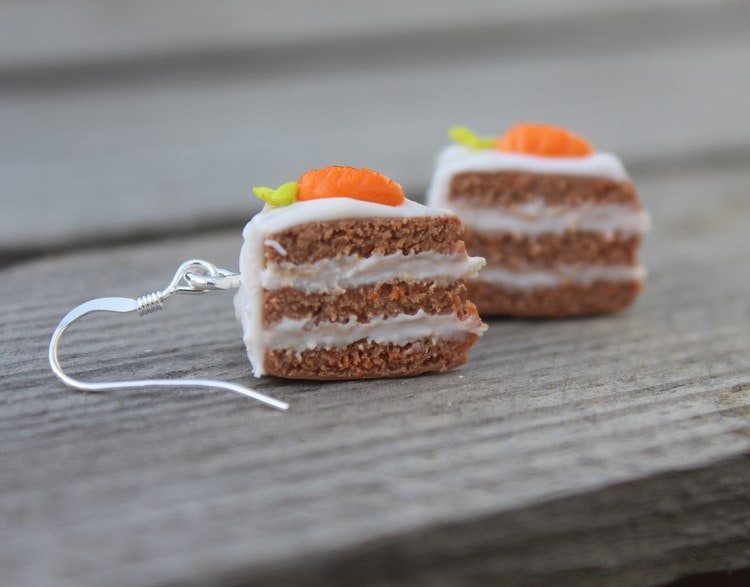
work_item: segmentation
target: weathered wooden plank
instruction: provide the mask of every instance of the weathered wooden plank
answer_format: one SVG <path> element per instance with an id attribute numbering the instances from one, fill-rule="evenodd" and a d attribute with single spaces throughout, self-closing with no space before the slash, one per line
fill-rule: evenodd
<path id="1" fill-rule="evenodd" d="M 446 524 L 441 527 L 378 540 L 332 556 L 310 556 L 301 562 L 305 572 L 292 574 L 280 565 L 257 573 L 263 585 L 284 585 L 303 577 L 301 584 L 412 585 L 468 585 L 501 584 L 528 586 L 557 584 L 598 587 L 602 585 L 662 585 L 666 578 L 691 575 L 706 568 L 733 569 L 746 563 L 746 553 L 750 548 L 750 527 L 745 516 L 738 516 L 730 530 L 717 528 L 716 520 L 726 517 L 727 510 L 744 511 L 748 506 L 745 471 L 750 459 L 741 457 L 698 471 L 679 471 L 654 477 L 637 484 L 619 484 L 582 497 L 563 498 L 486 518 Z M 244 585 L 242 569 L 223 575 L 219 580 L 229 585 Z M 205 577 L 191 579 L 187 585 L 202 585 Z M 695 556 L 674 555 L 681 551 L 693 552 Z"/>
<path id="2" fill-rule="evenodd" d="M 0 516 L 0 568 L 5 579 L 21 585 L 70 585 L 243 584 L 262 579 L 281 584 L 350 584 L 357 578 L 376 584 L 506 578 L 516 584 L 585 584 L 644 585 L 676 578 L 683 573 L 749 566 L 747 488 L 750 439 L 750 308 L 747 293 L 750 284 L 748 171 L 741 166 L 710 172 L 699 170 L 641 179 L 640 186 L 656 225 L 644 252 L 651 271 L 648 290 L 635 307 L 617 316 L 555 322 L 494 321 L 466 368 L 445 375 L 381 382 L 305 383 L 262 380 L 257 387 L 293 403 L 288 414 L 275 413 L 238 397 L 198 390 L 137 391 L 96 395 L 75 394 L 59 386 L 48 373 L 45 356 L 48 335 L 64 312 L 87 297 L 138 294 L 160 287 L 180 260 L 200 255 L 232 267 L 239 248 L 239 232 L 47 258 L 1 271 L 0 289 L 7 313 L 0 334 L 4 390 L 0 397 Z M 147 318 L 93 317 L 72 328 L 61 355 L 72 372 L 90 379 L 185 374 L 250 382 L 249 371 L 227 294 L 175 300 L 164 313 Z"/>
<path id="3" fill-rule="evenodd" d="M 428 183 L 435 154 L 443 145 L 446 126 L 460 122 L 497 132 L 519 119 L 544 119 L 569 125 L 592 139 L 600 148 L 619 151 L 637 174 L 639 163 L 654 169 L 662 159 L 689 155 L 699 162 L 733 153 L 736 158 L 747 157 L 749 77 L 736 75 L 750 60 L 750 43 L 746 40 L 640 53 L 553 57 L 521 62 L 509 55 L 486 55 L 450 60 L 436 48 L 434 59 L 416 69 L 395 63 L 353 71 L 328 71 L 320 75 L 282 74 L 241 79 L 209 76 L 202 81 L 178 82 L 72 88 L 60 93 L 10 93 L 0 99 L 0 121 L 4 140 L 0 144 L 0 170 L 7 213 L 0 216 L 0 249 L 8 255 L 17 251 L 44 250 L 107 239 L 125 239 L 137 234 L 182 231 L 205 224 L 227 226 L 253 208 L 249 185 L 281 183 L 309 168 L 336 162 L 378 168 L 403 183 L 409 192 L 418 196 Z"/>

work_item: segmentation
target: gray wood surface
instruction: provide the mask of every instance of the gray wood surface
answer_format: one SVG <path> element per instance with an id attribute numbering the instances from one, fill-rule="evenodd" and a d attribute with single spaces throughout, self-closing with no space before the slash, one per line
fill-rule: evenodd
<path id="1" fill-rule="evenodd" d="M 385 585 L 391 579 L 446 583 L 479 575 L 512 578 L 520 584 L 543 584 L 555 575 L 575 584 L 639 585 L 672 579 L 684 573 L 749 564 L 750 498 L 747 493 L 750 435 L 750 260 L 748 170 L 726 169 L 716 173 L 692 172 L 642 178 L 639 185 L 656 224 L 644 254 L 651 271 L 648 290 L 635 307 L 617 316 L 554 322 L 494 321 L 466 367 L 449 374 L 388 382 L 304 383 L 264 380 L 256 386 L 293 404 L 285 415 L 230 395 L 194 390 L 128 392 L 94 395 L 72 393 L 50 379 L 44 353 L 50 331 L 63 312 L 88 296 L 141 294 L 161 286 L 181 259 L 201 255 L 231 266 L 239 248 L 238 232 L 49 258 L 6 269 L 0 288 L 10 319 L 3 327 L 2 511 L 5 519 L 0 548 L 5 575 L 20 584 L 121 585 L 252 581 L 320 584 L 352 578 Z M 72 329 L 62 354 L 69 369 L 87 379 L 173 375 L 211 376 L 252 384 L 228 293 L 173 301 L 162 314 L 140 319 L 129 316 L 93 317 Z"/>
<path id="2" fill-rule="evenodd" d="M 92 0 L 34 0 L 4 0 L 0 27 L 0 72 L 46 70 L 57 67 L 141 60 L 149 61 L 157 57 L 232 51 L 264 50 L 269 47 L 347 41 L 381 37 L 392 33 L 412 36 L 424 32 L 430 34 L 491 24 L 508 28 L 563 19 L 577 20 L 584 16 L 612 18 L 645 15 L 670 16 L 672 20 L 680 19 L 676 7 L 703 10 L 732 5 L 726 1 L 692 0 L 687 8 L 681 0 L 572 0 L 562 3 L 551 0 L 509 0 L 499 3 L 482 0 L 465 0 L 459 4 L 449 0 L 416 1 L 384 0 L 378 2 L 326 0 L 313 3 L 302 0 L 282 0 L 270 3 L 259 0 L 214 0 L 209 4 L 196 0 L 131 0 L 127 3 Z"/>
<path id="3" fill-rule="evenodd" d="M 196 3 L 175 19 L 173 1 L 116 3 L 76 0 L 61 8 L 57 2 L 4 2 L 0 33 L 0 179 L 5 213 L 0 216 L 0 349 L 0 584 L 33 586 L 457 585 L 657 585 L 693 574 L 750 567 L 750 149 L 747 2 L 608 2 L 428 3 L 435 10 L 419 20 L 428 2 L 342 10 L 334 20 L 302 10 L 285 22 L 287 3 L 274 3 L 256 19 L 257 3 Z M 50 333 L 66 311 L 91 297 L 140 295 L 164 286 L 182 260 L 199 256 L 236 269 L 241 227 L 254 210 L 248 186 L 281 182 L 310 167 L 339 161 L 380 168 L 421 196 L 447 125 L 459 122 L 492 132 L 525 117 L 565 123 L 624 157 L 655 224 L 641 255 L 650 271 L 646 292 L 633 308 L 614 316 L 562 321 L 493 321 L 466 366 L 452 373 L 402 380 L 327 384 L 252 378 L 228 292 L 172 299 L 154 316 L 91 316 L 74 325 L 63 341 L 62 362 L 80 378 L 213 377 L 248 384 L 291 403 L 285 415 L 231 394 L 186 388 L 85 394 L 70 391 L 54 379 L 45 360 Z M 269 40 L 267 24 L 274 30 L 307 34 L 301 43 Z"/>

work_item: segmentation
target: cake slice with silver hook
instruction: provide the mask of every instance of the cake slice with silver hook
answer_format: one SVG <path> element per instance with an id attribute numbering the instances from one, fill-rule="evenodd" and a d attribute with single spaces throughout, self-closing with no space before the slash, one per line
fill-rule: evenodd
<path id="1" fill-rule="evenodd" d="M 162 309 L 164 300 L 176 293 L 187 294 L 201 294 L 209 291 L 233 289 L 239 287 L 240 275 L 220 268 L 204 260 L 191 260 L 182 264 L 178 269 L 172 281 L 165 290 L 154 292 L 136 299 L 116 297 L 99 298 L 83 303 L 69 312 L 60 322 L 52 335 L 49 346 L 49 360 L 51 368 L 55 375 L 68 386 L 79 390 L 93 392 L 127 388 L 162 387 L 203 387 L 228 390 L 256 400 L 280 410 L 286 410 L 289 404 L 237 384 L 216 380 L 187 378 L 181 379 L 152 379 L 100 382 L 84 382 L 67 375 L 61 367 L 58 355 L 58 349 L 62 335 L 72 323 L 87 314 L 102 311 L 120 313 L 128 313 L 136 311 L 142 316 Z"/>

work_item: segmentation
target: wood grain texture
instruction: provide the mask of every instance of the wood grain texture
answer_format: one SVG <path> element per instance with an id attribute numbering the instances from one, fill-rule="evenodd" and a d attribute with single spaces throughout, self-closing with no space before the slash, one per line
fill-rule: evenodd
<path id="1" fill-rule="evenodd" d="M 436 152 L 445 144 L 446 126 L 462 122 L 487 133 L 498 132 L 520 119 L 547 120 L 570 126 L 591 139 L 601 149 L 619 152 L 633 172 L 658 166 L 666 159 L 685 157 L 701 163 L 726 159 L 747 160 L 749 78 L 738 74 L 750 60 L 750 43 L 747 38 L 750 5 L 731 2 L 712 9 L 702 4 L 663 14 L 652 24 L 649 11 L 608 18 L 596 11 L 504 30 L 491 23 L 477 35 L 431 29 L 425 35 L 370 38 L 367 42 L 336 40 L 319 50 L 293 44 L 286 52 L 213 59 L 181 74 L 171 63 L 139 72 L 125 68 L 98 82 L 94 72 L 82 73 L 18 89 L 6 82 L 0 95 L 0 164 L 5 212 L 0 218 L 0 255 L 8 257 L 66 247 L 228 225 L 257 208 L 249 186 L 276 184 L 293 179 L 306 169 L 334 163 L 373 167 L 393 177 L 418 199 L 428 184 Z"/>
<path id="2" fill-rule="evenodd" d="M 324 384 L 263 379 L 256 387 L 293 404 L 285 415 L 228 394 L 191 389 L 79 395 L 53 381 L 45 360 L 47 340 L 59 317 L 83 299 L 105 295 L 138 295 L 162 286 L 180 261 L 198 255 L 235 268 L 240 231 L 51 257 L 3 270 L 0 288 L 6 311 L 0 334 L 3 392 L 0 396 L 0 566 L 5 581 L 21 585 L 83 585 L 414 584 L 507 583 L 526 585 L 654 585 L 686 574 L 750 565 L 750 466 L 750 301 L 750 201 L 747 197 L 749 170 L 741 166 L 708 172 L 703 169 L 635 178 L 655 222 L 643 256 L 651 272 L 646 293 L 633 308 L 616 316 L 555 322 L 493 321 L 467 366 L 449 374 L 394 381 Z M 252 383 L 228 293 L 172 300 L 163 313 L 141 319 L 129 316 L 92 317 L 72 327 L 61 354 L 70 371 L 87 379 L 189 375 Z"/>

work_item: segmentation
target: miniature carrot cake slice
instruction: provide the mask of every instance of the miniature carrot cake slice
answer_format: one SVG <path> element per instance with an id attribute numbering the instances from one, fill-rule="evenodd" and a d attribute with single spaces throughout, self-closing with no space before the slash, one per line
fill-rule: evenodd
<path id="1" fill-rule="evenodd" d="M 632 303 L 643 287 L 645 269 L 638 263 L 637 254 L 643 233 L 648 229 L 649 217 L 642 208 L 635 189 L 619 159 L 610 153 L 595 152 L 587 141 L 561 128 L 544 125 L 521 124 L 512 128 L 500 139 L 480 138 L 466 128 L 452 128 L 450 134 L 457 144 L 446 147 L 440 155 L 427 199 L 429 205 L 450 208 L 461 217 L 466 228 L 464 239 L 470 254 L 487 258 L 487 267 L 468 285 L 470 298 L 476 303 L 481 314 L 526 317 L 561 317 L 615 312 Z"/>
<path id="2" fill-rule="evenodd" d="M 459 217 L 447 210 L 432 209 L 404 198 L 400 185 L 372 170 L 336 166 L 306 172 L 299 181 L 286 184 L 277 189 L 257 188 L 253 189 L 267 204 L 246 226 L 240 258 L 241 286 L 235 299 L 236 312 L 243 325 L 245 344 L 255 375 L 326 380 L 406 376 L 454 368 L 466 362 L 468 350 L 485 329 L 473 304 L 464 300 L 465 281 L 476 276 L 485 260 L 468 256 L 460 236 L 463 230 Z"/>

